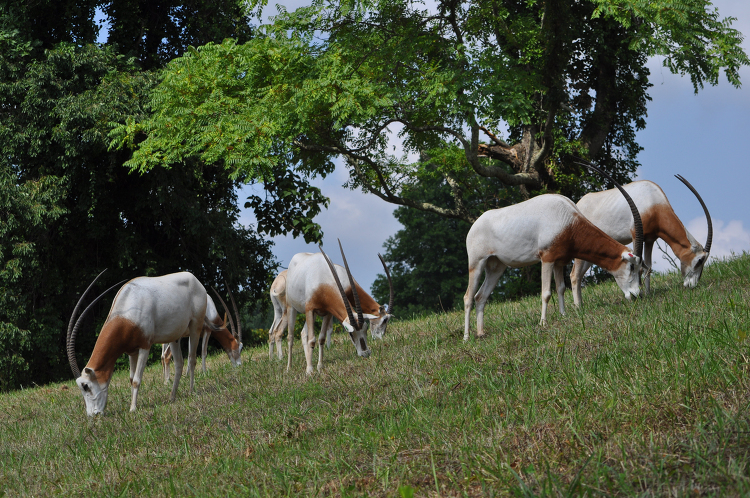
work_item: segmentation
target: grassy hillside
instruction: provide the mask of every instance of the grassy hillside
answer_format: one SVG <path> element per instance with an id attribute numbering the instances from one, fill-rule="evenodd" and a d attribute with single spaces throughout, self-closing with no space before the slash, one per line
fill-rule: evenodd
<path id="1" fill-rule="evenodd" d="M 110 387 L 107 414 L 92 421 L 85 416 L 82 398 L 73 381 L 0 396 L 0 494 L 83 496 L 134 495 L 263 496 L 374 496 L 611 495 L 734 495 L 750 493 L 750 255 L 708 266 L 697 290 L 684 290 L 677 274 L 655 276 L 652 297 L 628 303 L 613 283 L 584 289 L 584 311 L 573 310 L 571 293 L 568 316 L 561 317 L 552 306 L 548 329 L 539 328 L 539 297 L 487 307 L 488 338 L 463 343 L 463 313 L 438 314 L 421 320 L 393 322 L 384 341 L 372 342 L 373 356 L 358 359 L 348 338 L 338 334 L 326 355 L 324 372 L 306 378 L 301 344 L 295 343 L 293 371 L 285 372 L 285 362 L 268 361 L 266 349 L 248 350 L 241 368 L 232 369 L 224 355 L 211 358 L 209 375 L 196 377 L 196 395 L 187 394 L 187 382 L 181 383 L 177 401 L 171 405 L 157 364 L 147 368 L 136 414 L 128 413 L 130 394 L 126 372 L 118 373 Z"/>

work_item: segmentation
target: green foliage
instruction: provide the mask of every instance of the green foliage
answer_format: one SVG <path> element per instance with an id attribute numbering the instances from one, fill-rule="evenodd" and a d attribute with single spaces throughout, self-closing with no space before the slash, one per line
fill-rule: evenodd
<path id="1" fill-rule="evenodd" d="M 139 70 L 134 59 L 119 53 L 114 46 L 85 45 L 86 35 L 70 35 L 65 19 L 46 18 L 42 11 L 33 23 L 22 11 L 0 10 L 0 138 L 0 272 L 0 333 L 5 346 L 0 355 L 0 390 L 68 377 L 70 373 L 64 352 L 65 332 L 71 312 L 82 290 L 102 268 L 111 268 L 100 286 L 141 275 L 151 276 L 185 270 L 193 272 L 206 286 L 215 285 L 225 291 L 222 281 L 227 280 L 241 305 L 262 298 L 276 264 L 267 241 L 262 240 L 253 228 L 240 225 L 236 190 L 242 184 L 219 164 L 207 164 L 190 157 L 172 167 L 142 175 L 132 174 L 121 165 L 131 157 L 127 151 L 107 151 L 112 127 L 149 114 L 147 94 L 160 80 L 159 73 Z M 77 346 L 79 363 L 87 358 L 111 301 L 105 300 L 83 324 Z M 88 19 L 84 13 L 74 19 Z"/>
<path id="2" fill-rule="evenodd" d="M 660 54 L 671 71 L 690 75 L 697 89 L 705 83 L 716 84 L 722 69 L 732 84 L 739 85 L 738 69 L 750 62 L 740 45 L 743 37 L 704 0 L 659 0 L 655 2 L 608 0 L 578 2 L 509 0 L 440 2 L 428 13 L 420 3 L 400 0 L 314 2 L 293 12 L 283 11 L 253 39 L 241 44 L 233 40 L 202 46 L 173 61 L 151 99 L 155 114 L 142 121 L 134 120 L 115 130 L 113 146 L 136 145 L 142 132 L 146 134 L 128 166 L 143 171 L 189 156 L 222 162 L 234 175 L 260 181 L 275 181 L 279 170 L 293 169 L 302 176 L 330 173 L 332 159 L 343 158 L 350 172 L 349 186 L 376 194 L 386 201 L 470 222 L 474 219 L 469 188 L 452 188 L 450 197 L 437 205 L 415 194 L 412 187 L 433 173 L 408 157 L 443 147 L 460 151 L 453 163 L 463 173 L 447 168 L 440 172 L 443 181 L 476 185 L 492 177 L 526 195 L 558 191 L 575 198 L 585 193 L 592 185 L 582 180 L 577 157 L 593 159 L 623 182 L 637 169 L 635 132 L 645 126 L 648 83 L 647 56 Z M 403 144 L 404 156 L 392 154 L 389 133 L 396 132 Z M 481 131 L 492 141 L 480 144 Z M 250 8 L 262 8 L 265 2 L 252 2 Z"/>

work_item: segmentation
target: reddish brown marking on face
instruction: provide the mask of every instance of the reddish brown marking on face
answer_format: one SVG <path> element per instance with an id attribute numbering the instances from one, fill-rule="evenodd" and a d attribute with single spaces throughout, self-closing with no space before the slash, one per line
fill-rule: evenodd
<path id="1" fill-rule="evenodd" d="M 219 320 L 219 328 L 214 330 L 214 329 L 211 330 L 213 337 L 215 337 L 221 345 L 225 351 L 233 351 L 238 349 L 239 345 L 236 339 L 226 327 L 220 325 L 223 325 L 223 321 Z"/>
<path id="2" fill-rule="evenodd" d="M 108 382 L 111 377 L 116 360 L 123 354 L 133 353 L 140 349 L 149 349 L 152 345 L 145 337 L 143 331 L 133 322 L 121 316 L 117 316 L 107 321 L 102 328 L 89 361 L 86 367 L 95 370 L 97 374 L 97 378 L 100 383 Z"/>
<path id="3" fill-rule="evenodd" d="M 560 232 L 548 249 L 541 251 L 541 262 L 566 262 L 578 258 L 591 262 L 611 272 L 616 270 L 622 263 L 622 253 L 628 250 L 625 246 L 615 241 L 581 215 L 576 214 L 574 222 Z"/>

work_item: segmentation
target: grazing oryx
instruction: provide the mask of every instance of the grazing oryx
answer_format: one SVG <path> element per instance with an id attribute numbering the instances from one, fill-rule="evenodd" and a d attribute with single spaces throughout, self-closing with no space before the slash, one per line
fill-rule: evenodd
<path id="1" fill-rule="evenodd" d="M 322 347 L 326 333 L 334 316 L 339 319 L 348 333 L 360 357 L 369 357 L 371 353 L 366 341 L 367 324 L 365 317 L 371 323 L 373 338 L 381 338 L 385 332 L 393 307 L 393 290 L 388 269 L 382 257 L 378 255 L 386 271 L 390 287 L 390 297 L 388 309 L 380 305 L 355 282 L 351 274 L 339 241 L 345 267 L 333 265 L 321 248 L 321 253 L 298 253 L 291 259 L 286 277 L 286 289 L 289 355 L 287 369 L 290 370 L 294 325 L 297 313 L 305 313 L 306 323 L 301 335 L 307 363 L 306 374 L 312 374 L 312 352 L 315 346 L 314 325 L 315 315 L 323 316 L 323 323 L 318 341 Z M 322 368 L 323 349 L 319 348 L 318 371 Z M 357 314 L 355 319 L 350 302 L 354 303 Z M 345 288 L 341 282 L 345 277 L 349 282 Z"/>
<path id="2" fill-rule="evenodd" d="M 668 244 L 681 262 L 681 268 L 685 287 L 694 288 L 700 279 L 704 265 L 709 255 L 713 234 L 711 217 L 705 204 L 698 193 L 689 182 L 679 175 L 676 175 L 696 196 L 704 210 L 708 225 L 708 236 L 704 247 L 688 232 L 673 210 L 665 194 L 658 185 L 650 181 L 636 181 L 623 187 L 632 197 L 642 216 L 644 235 L 644 265 L 650 268 L 652 259 L 652 249 L 656 239 L 661 238 Z M 634 228 L 622 197 L 612 189 L 606 191 L 587 194 L 577 203 L 577 207 L 591 222 L 620 243 L 627 244 L 633 239 Z M 581 285 L 583 276 L 592 263 L 581 259 L 576 259 L 570 276 L 573 289 L 574 304 L 581 304 Z M 650 292 L 650 272 L 645 276 L 645 293 Z"/>
<path id="3" fill-rule="evenodd" d="M 213 333 L 229 358 L 231 363 L 234 367 L 241 365 L 241 352 L 242 348 L 241 329 L 237 308 L 230 290 L 230 297 L 234 306 L 235 315 L 238 325 L 238 335 L 234 333 L 234 322 L 225 303 L 216 290 L 212 288 L 223 305 L 225 312 L 224 320 L 219 314 L 211 297 L 207 295 L 207 302 L 206 313 L 202 330 L 202 372 L 206 373 L 207 342 Z M 164 373 L 165 384 L 169 383 L 170 371 L 169 364 L 172 356 L 170 343 L 164 343 L 162 349 L 161 361 Z"/>
<path id="4" fill-rule="evenodd" d="M 175 377 L 170 400 L 175 399 L 183 367 L 183 358 L 177 342 L 187 334 L 189 339 L 190 392 L 194 391 L 194 374 L 199 335 L 205 319 L 207 300 L 207 293 L 196 277 L 189 273 L 184 272 L 157 277 L 141 277 L 131 280 L 121 287 L 114 300 L 107 318 L 101 330 L 90 359 L 83 372 L 79 370 L 75 356 L 75 338 L 82 319 L 93 304 L 101 298 L 102 294 L 88 306 L 76 321 L 75 326 L 71 327 L 82 301 L 96 280 L 85 291 L 75 308 L 69 324 L 67 338 L 67 349 L 70 365 L 84 398 L 87 414 L 91 416 L 104 412 L 107 401 L 107 392 L 116 361 L 122 354 L 128 354 L 130 359 L 130 379 L 132 390 L 131 412 L 136 410 L 137 395 L 150 350 L 153 344 L 174 343 L 172 351 L 175 359 Z"/>
<path id="5" fill-rule="evenodd" d="M 287 302 L 286 299 L 286 278 L 287 270 L 283 270 L 275 279 L 271 287 L 269 292 L 274 311 L 274 320 L 269 330 L 269 359 L 272 359 L 275 343 L 278 359 L 283 359 L 283 350 L 281 346 L 282 338 L 284 332 L 288 327 L 288 321 L 286 311 Z M 325 330 L 326 334 L 326 346 L 330 348 L 331 340 L 332 324 L 330 320 L 327 329 L 321 329 L 321 333 Z"/>
<path id="6" fill-rule="evenodd" d="M 639 295 L 639 276 L 641 268 L 642 230 L 639 214 L 633 203 L 629 201 L 637 229 L 635 254 L 600 230 L 585 218 L 570 199 L 557 194 L 545 194 L 509 207 L 487 211 L 480 216 L 472 226 L 466 238 L 469 265 L 469 283 L 464 298 L 465 320 L 464 341 L 469 338 L 471 308 L 474 300 L 477 308 L 477 336 L 484 337 L 484 309 L 486 302 L 499 279 L 507 267 L 523 267 L 542 261 L 542 308 L 540 325 L 546 325 L 547 306 L 552 294 L 550 289 L 553 272 L 558 295 L 560 313 L 564 314 L 564 295 L 565 287 L 563 272 L 565 264 L 576 256 L 592 261 L 609 271 L 614 277 L 627 299 Z M 486 278 L 478 292 L 479 280 L 483 270 Z"/>

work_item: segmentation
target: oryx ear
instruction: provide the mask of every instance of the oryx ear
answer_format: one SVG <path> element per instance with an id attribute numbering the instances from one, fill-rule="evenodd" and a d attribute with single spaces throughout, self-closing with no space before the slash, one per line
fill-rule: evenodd
<path id="1" fill-rule="evenodd" d="M 369 319 L 376 319 L 381 317 L 379 316 L 378 316 L 370 314 L 364 313 L 363 316 L 364 318 Z"/>
<path id="2" fill-rule="evenodd" d="M 96 374 L 94 370 L 88 367 L 86 367 L 85 366 L 84 371 L 92 380 L 96 380 Z"/>
<path id="3" fill-rule="evenodd" d="M 224 316 L 223 321 L 223 325 L 226 326 L 227 322 L 227 313 L 226 310 Z"/>
<path id="4" fill-rule="evenodd" d="M 387 313 L 385 305 L 380 305 L 379 310 L 379 312 L 381 316 Z"/>

